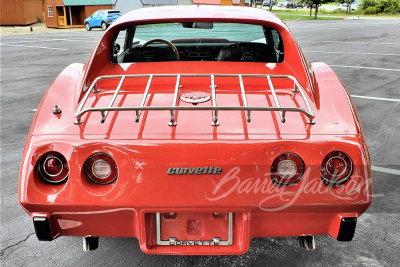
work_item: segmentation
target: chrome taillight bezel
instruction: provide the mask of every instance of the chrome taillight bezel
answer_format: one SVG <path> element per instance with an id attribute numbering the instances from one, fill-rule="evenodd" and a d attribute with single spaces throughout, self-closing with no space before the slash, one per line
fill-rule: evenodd
<path id="1" fill-rule="evenodd" d="M 115 160 L 109 155 L 105 153 L 96 153 L 89 157 L 86 161 L 84 165 L 85 172 L 87 177 L 93 182 L 99 184 L 106 185 L 104 184 L 109 184 L 113 182 L 117 179 L 118 175 L 118 168 Z M 107 162 L 111 167 L 111 173 L 105 178 L 101 178 L 96 175 L 93 171 L 93 164 L 100 160 Z"/>
<path id="2" fill-rule="evenodd" d="M 281 185 L 288 185 L 293 184 L 300 180 L 304 174 L 305 166 L 304 162 L 301 158 L 301 157 L 293 153 L 283 153 L 277 156 L 274 160 L 271 166 L 271 178 L 274 183 Z M 296 170 L 295 174 L 288 178 L 283 178 L 278 172 L 278 168 L 282 162 L 287 161 L 289 161 L 287 160 L 294 162 L 296 166 Z"/>
<path id="3" fill-rule="evenodd" d="M 350 156 L 347 154 L 341 151 L 332 151 L 325 156 L 321 164 L 320 170 L 321 178 L 324 184 L 327 185 L 336 185 L 334 186 L 340 185 L 344 183 L 349 180 L 353 172 L 353 162 Z M 328 168 L 328 164 L 333 158 L 338 158 L 342 160 L 345 164 L 345 169 L 339 174 L 333 174 L 329 172 Z"/>
<path id="4" fill-rule="evenodd" d="M 40 157 L 36 165 L 37 167 L 36 166 L 37 173 L 41 180 L 47 183 L 54 184 L 60 184 L 65 183 L 69 176 L 69 165 L 65 157 L 60 153 L 55 151 L 51 151 L 46 153 Z M 50 159 L 54 159 L 58 160 L 61 164 L 62 166 L 61 170 L 58 174 L 54 175 L 55 174 L 50 174 L 46 169 L 46 162 Z M 56 181 L 53 179 L 57 178 L 57 180 Z"/>

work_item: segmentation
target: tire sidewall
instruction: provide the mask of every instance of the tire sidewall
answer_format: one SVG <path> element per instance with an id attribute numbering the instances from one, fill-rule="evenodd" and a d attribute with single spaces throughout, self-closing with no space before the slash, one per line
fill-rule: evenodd
<path id="1" fill-rule="evenodd" d="M 108 29 L 107 28 L 107 23 L 103 21 L 101 25 L 101 28 L 104 30 Z M 105 26 L 104 27 L 104 25 L 105 25 Z"/>
<path id="2" fill-rule="evenodd" d="M 88 31 L 92 30 L 91 29 L 90 25 L 87 21 L 85 24 L 85 29 Z"/>

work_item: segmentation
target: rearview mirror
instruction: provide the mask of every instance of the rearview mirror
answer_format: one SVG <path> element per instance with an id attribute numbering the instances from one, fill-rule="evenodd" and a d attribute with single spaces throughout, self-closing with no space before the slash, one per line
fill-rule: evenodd
<path id="1" fill-rule="evenodd" d="M 184 28 L 191 28 L 208 29 L 212 29 L 213 27 L 213 23 L 211 22 L 184 22 L 182 24 Z"/>

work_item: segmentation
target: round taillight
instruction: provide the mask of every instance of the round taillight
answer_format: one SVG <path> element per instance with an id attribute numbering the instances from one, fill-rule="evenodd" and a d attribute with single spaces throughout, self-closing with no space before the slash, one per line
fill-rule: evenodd
<path id="1" fill-rule="evenodd" d="M 351 158 L 343 152 L 338 151 L 334 151 L 326 155 L 321 165 L 321 177 L 324 183 L 325 184 L 338 185 L 343 183 L 349 179 L 352 173 L 353 166 Z"/>
<path id="2" fill-rule="evenodd" d="M 301 158 L 295 154 L 289 153 L 283 153 L 276 158 L 273 162 L 271 169 L 271 177 L 273 181 L 279 184 L 283 184 L 285 185 L 294 183 L 300 179 L 304 171 L 304 164 Z"/>
<path id="3" fill-rule="evenodd" d="M 86 174 L 93 182 L 101 184 L 107 184 L 113 182 L 117 178 L 118 174 L 118 170 L 117 165 L 113 158 L 107 154 L 101 153 L 92 155 L 86 162 L 85 165 Z"/>
<path id="4" fill-rule="evenodd" d="M 69 173 L 69 166 L 64 156 L 57 152 L 50 152 L 43 155 L 39 160 L 37 164 L 37 168 L 40 178 L 46 182 L 54 184 L 58 184 L 66 181 L 68 177 Z"/>

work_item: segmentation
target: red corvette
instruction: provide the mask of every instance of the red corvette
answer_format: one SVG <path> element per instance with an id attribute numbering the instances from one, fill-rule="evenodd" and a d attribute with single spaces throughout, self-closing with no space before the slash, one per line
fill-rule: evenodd
<path id="1" fill-rule="evenodd" d="M 323 63 L 308 63 L 287 26 L 276 16 L 263 10 L 242 7 L 184 6 L 144 8 L 130 12 L 116 20 L 102 36 L 87 64 L 71 64 L 57 77 L 44 96 L 33 122 L 25 147 L 20 174 L 19 203 L 32 218 L 37 237 L 42 241 L 49 241 L 61 236 L 82 236 L 85 251 L 97 248 L 99 237 L 133 237 L 138 239 L 143 252 L 157 254 L 241 254 L 247 251 L 252 238 L 298 236 L 302 248 L 313 249 L 315 235 L 329 235 L 340 241 L 350 241 L 355 233 L 357 218 L 370 206 L 372 199 L 370 160 L 359 118 L 346 88 L 330 67 Z"/>

